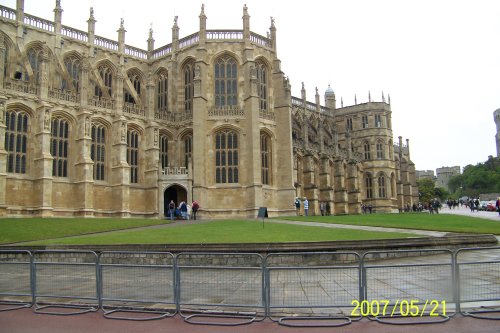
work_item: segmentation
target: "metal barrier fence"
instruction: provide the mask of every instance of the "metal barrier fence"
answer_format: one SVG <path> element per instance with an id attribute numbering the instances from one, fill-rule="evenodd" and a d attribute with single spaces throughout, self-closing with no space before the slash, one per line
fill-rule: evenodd
<path id="1" fill-rule="evenodd" d="M 492 247 L 490 248 L 468 248 L 458 250 L 456 254 L 456 274 L 458 286 L 456 291 L 459 304 L 459 309 L 462 315 L 483 319 L 491 319 L 500 320 L 500 280 L 500 247 Z"/>
<path id="2" fill-rule="evenodd" d="M 158 319 L 175 315 L 176 311 L 175 288 L 174 256 L 167 252 L 103 252 L 99 255 L 100 291 L 100 305 L 104 312 L 104 316 L 111 319 L 142 320 Z M 127 316 L 123 313 L 134 313 L 134 316 Z"/>
<path id="3" fill-rule="evenodd" d="M 353 307 L 352 303 L 354 299 L 360 300 L 362 296 L 360 266 L 360 258 L 357 253 L 349 252 L 320 252 L 312 253 L 280 253 L 267 255 L 265 263 L 266 271 L 266 287 L 268 315 L 272 320 L 286 326 L 315 327 L 330 327 L 343 326 L 351 323 Z M 358 321 L 362 316 L 357 316 Z"/>
<path id="4" fill-rule="evenodd" d="M 35 251 L 33 254 L 33 270 L 34 298 L 35 312 L 49 314 L 76 314 L 96 311 L 99 309 L 98 274 L 98 258 L 96 253 L 92 251 Z M 59 310 L 48 310 L 50 307 Z"/>
<path id="5" fill-rule="evenodd" d="M 7 311 L 22 308 L 28 308 L 32 307 L 34 303 L 32 285 L 31 283 L 32 279 L 31 275 L 32 273 L 32 254 L 28 251 L 2 251 L 0 253 L 0 306 L 1 304 L 0 311 Z"/>
<path id="6" fill-rule="evenodd" d="M 168 252 L 102 252 L 99 256 L 92 251 L 0 251 L 0 311 L 31 307 L 38 313 L 55 314 L 78 314 L 102 309 L 106 318 L 137 320 L 157 319 L 180 314 L 187 322 L 195 324 L 240 325 L 269 318 L 287 326 L 342 326 L 364 317 L 384 323 L 395 324 L 433 323 L 446 321 L 458 312 L 465 316 L 484 319 L 500 319 L 500 247 L 459 249 L 455 252 L 448 250 L 370 251 L 361 256 L 354 252 L 321 252 L 269 254 L 266 258 L 254 253 L 182 253 L 175 256 Z"/>
<path id="7" fill-rule="evenodd" d="M 417 324 L 443 322 L 455 314 L 456 301 L 454 295 L 454 289 L 455 285 L 453 252 L 449 250 L 401 250 L 397 251 L 369 251 L 362 256 L 362 268 L 364 297 L 359 309 L 362 315 L 382 323 L 399 325 L 408 324 Z M 398 263 L 399 259 L 389 259 L 403 256 L 412 257 L 412 263 Z"/>
<path id="8" fill-rule="evenodd" d="M 181 315 L 187 322 L 198 324 L 207 324 L 235 326 L 265 319 L 264 271 L 262 255 L 257 254 L 235 253 L 182 253 L 176 256 L 178 308 Z M 201 318 L 207 321 L 197 321 Z"/>

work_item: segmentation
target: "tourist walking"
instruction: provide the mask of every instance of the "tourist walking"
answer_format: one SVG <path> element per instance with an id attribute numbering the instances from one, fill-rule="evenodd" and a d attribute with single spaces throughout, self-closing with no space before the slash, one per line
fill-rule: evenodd
<path id="1" fill-rule="evenodd" d="M 320 202 L 320 208 L 321 216 L 325 216 L 325 202 Z"/>
<path id="2" fill-rule="evenodd" d="M 187 212 L 187 204 L 183 201 L 182 201 L 179 206 L 179 208 L 181 215 L 182 219 L 186 220 L 188 219 Z"/>
<path id="3" fill-rule="evenodd" d="M 496 209 L 499 214 L 500 217 L 500 197 L 498 197 L 496 201 Z"/>

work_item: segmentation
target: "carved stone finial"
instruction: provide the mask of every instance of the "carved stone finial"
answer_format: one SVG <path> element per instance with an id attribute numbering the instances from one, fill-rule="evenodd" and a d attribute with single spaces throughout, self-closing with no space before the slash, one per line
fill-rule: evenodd
<path id="1" fill-rule="evenodd" d="M 174 16 L 174 25 L 177 25 L 178 20 L 178 16 Z"/>
<path id="2" fill-rule="evenodd" d="M 124 18 L 121 18 L 120 21 L 120 28 L 124 28 Z"/>

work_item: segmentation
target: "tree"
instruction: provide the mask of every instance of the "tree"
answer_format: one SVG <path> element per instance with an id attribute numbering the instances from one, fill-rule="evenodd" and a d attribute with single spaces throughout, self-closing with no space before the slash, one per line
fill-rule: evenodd
<path id="1" fill-rule="evenodd" d="M 492 158 L 483 163 L 479 163 L 475 166 L 469 165 L 465 167 L 461 175 L 453 176 L 449 182 L 450 191 L 460 197 L 462 196 L 477 197 L 482 193 L 500 193 L 500 158 Z"/>
<path id="2" fill-rule="evenodd" d="M 434 180 L 427 178 L 423 179 L 421 179 L 417 180 L 417 184 L 419 191 L 419 199 L 421 203 L 428 203 L 428 202 L 436 197 L 435 188 L 435 184 Z"/>

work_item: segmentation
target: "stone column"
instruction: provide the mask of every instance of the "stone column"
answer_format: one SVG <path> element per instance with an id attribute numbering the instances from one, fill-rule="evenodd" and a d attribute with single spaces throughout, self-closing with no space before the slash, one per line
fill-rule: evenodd
<path id="1" fill-rule="evenodd" d="M 37 206 L 40 216 L 52 216 L 53 207 L 52 206 L 52 185 L 53 178 L 52 174 L 53 166 L 53 158 L 50 152 L 51 142 L 51 105 L 42 101 L 36 111 L 36 116 L 32 125 L 35 133 L 34 138 L 34 169 L 33 167 L 34 186 L 33 191 L 37 197 L 35 205 Z"/>
<path id="2" fill-rule="evenodd" d="M 348 214 L 357 214 L 361 213 L 361 209 L 360 205 L 361 201 L 360 189 L 358 187 L 359 182 L 358 177 L 359 177 L 358 172 L 357 163 L 354 161 L 350 161 L 347 166 L 347 185 L 348 207 Z"/>
<path id="3" fill-rule="evenodd" d="M 6 215 L 6 208 L 7 210 L 6 201 L 6 186 L 7 172 L 6 174 L 7 166 L 7 152 L 4 144 L 0 144 L 0 217 Z M 5 141 L 6 124 L 5 126 L 6 104 L 7 98 L 0 94 L 0 137 Z"/>
<path id="4" fill-rule="evenodd" d="M 113 188 L 112 193 L 113 207 L 119 217 L 120 216 L 125 217 L 130 215 L 129 203 L 130 191 L 130 167 L 127 161 L 127 123 L 125 117 L 120 117 L 113 122 L 113 134 L 112 167 L 110 181 Z"/>
<path id="5" fill-rule="evenodd" d="M 1 67 L 0 74 L 0 87 L 3 87 L 4 85 L 4 78 L 5 80 L 4 74 L 4 70 L 7 65 L 5 62 L 5 56 L 6 48 L 3 35 L 0 35 L 0 69 Z M 2 137 L 4 136 L 0 136 L 0 138 Z"/>
<path id="6" fill-rule="evenodd" d="M 334 200 L 333 185 L 331 177 L 330 170 L 329 160 L 327 156 L 323 155 L 320 162 L 321 164 L 321 168 L 319 176 L 320 178 L 320 199 L 319 197 L 320 202 L 328 202 L 330 206 L 331 213 L 333 214 L 334 209 L 333 204 Z"/>
<path id="7" fill-rule="evenodd" d="M 348 214 L 348 209 L 347 205 L 348 201 L 347 194 L 347 190 L 345 186 L 346 181 L 346 177 L 343 160 L 336 160 L 334 163 L 334 182 L 335 204 L 335 210 L 336 214 Z"/>
<path id="8" fill-rule="evenodd" d="M 147 199 L 146 201 L 145 213 L 153 213 L 157 217 L 161 217 L 161 211 L 158 211 L 158 205 L 159 197 L 158 199 L 159 163 L 159 127 L 157 123 L 153 122 L 146 127 L 145 147 L 144 154 L 145 152 L 144 175 L 144 185 L 146 193 L 145 194 Z"/>
<path id="9" fill-rule="evenodd" d="M 76 144 L 75 151 L 79 151 L 75 165 L 75 181 L 77 184 L 77 192 L 75 196 L 75 205 L 79 210 L 78 214 L 82 216 L 93 216 L 94 212 L 94 193 L 93 195 L 94 185 L 93 172 L 94 164 L 91 158 L 91 112 L 84 109 L 77 115 L 78 123 L 76 130 Z"/>

